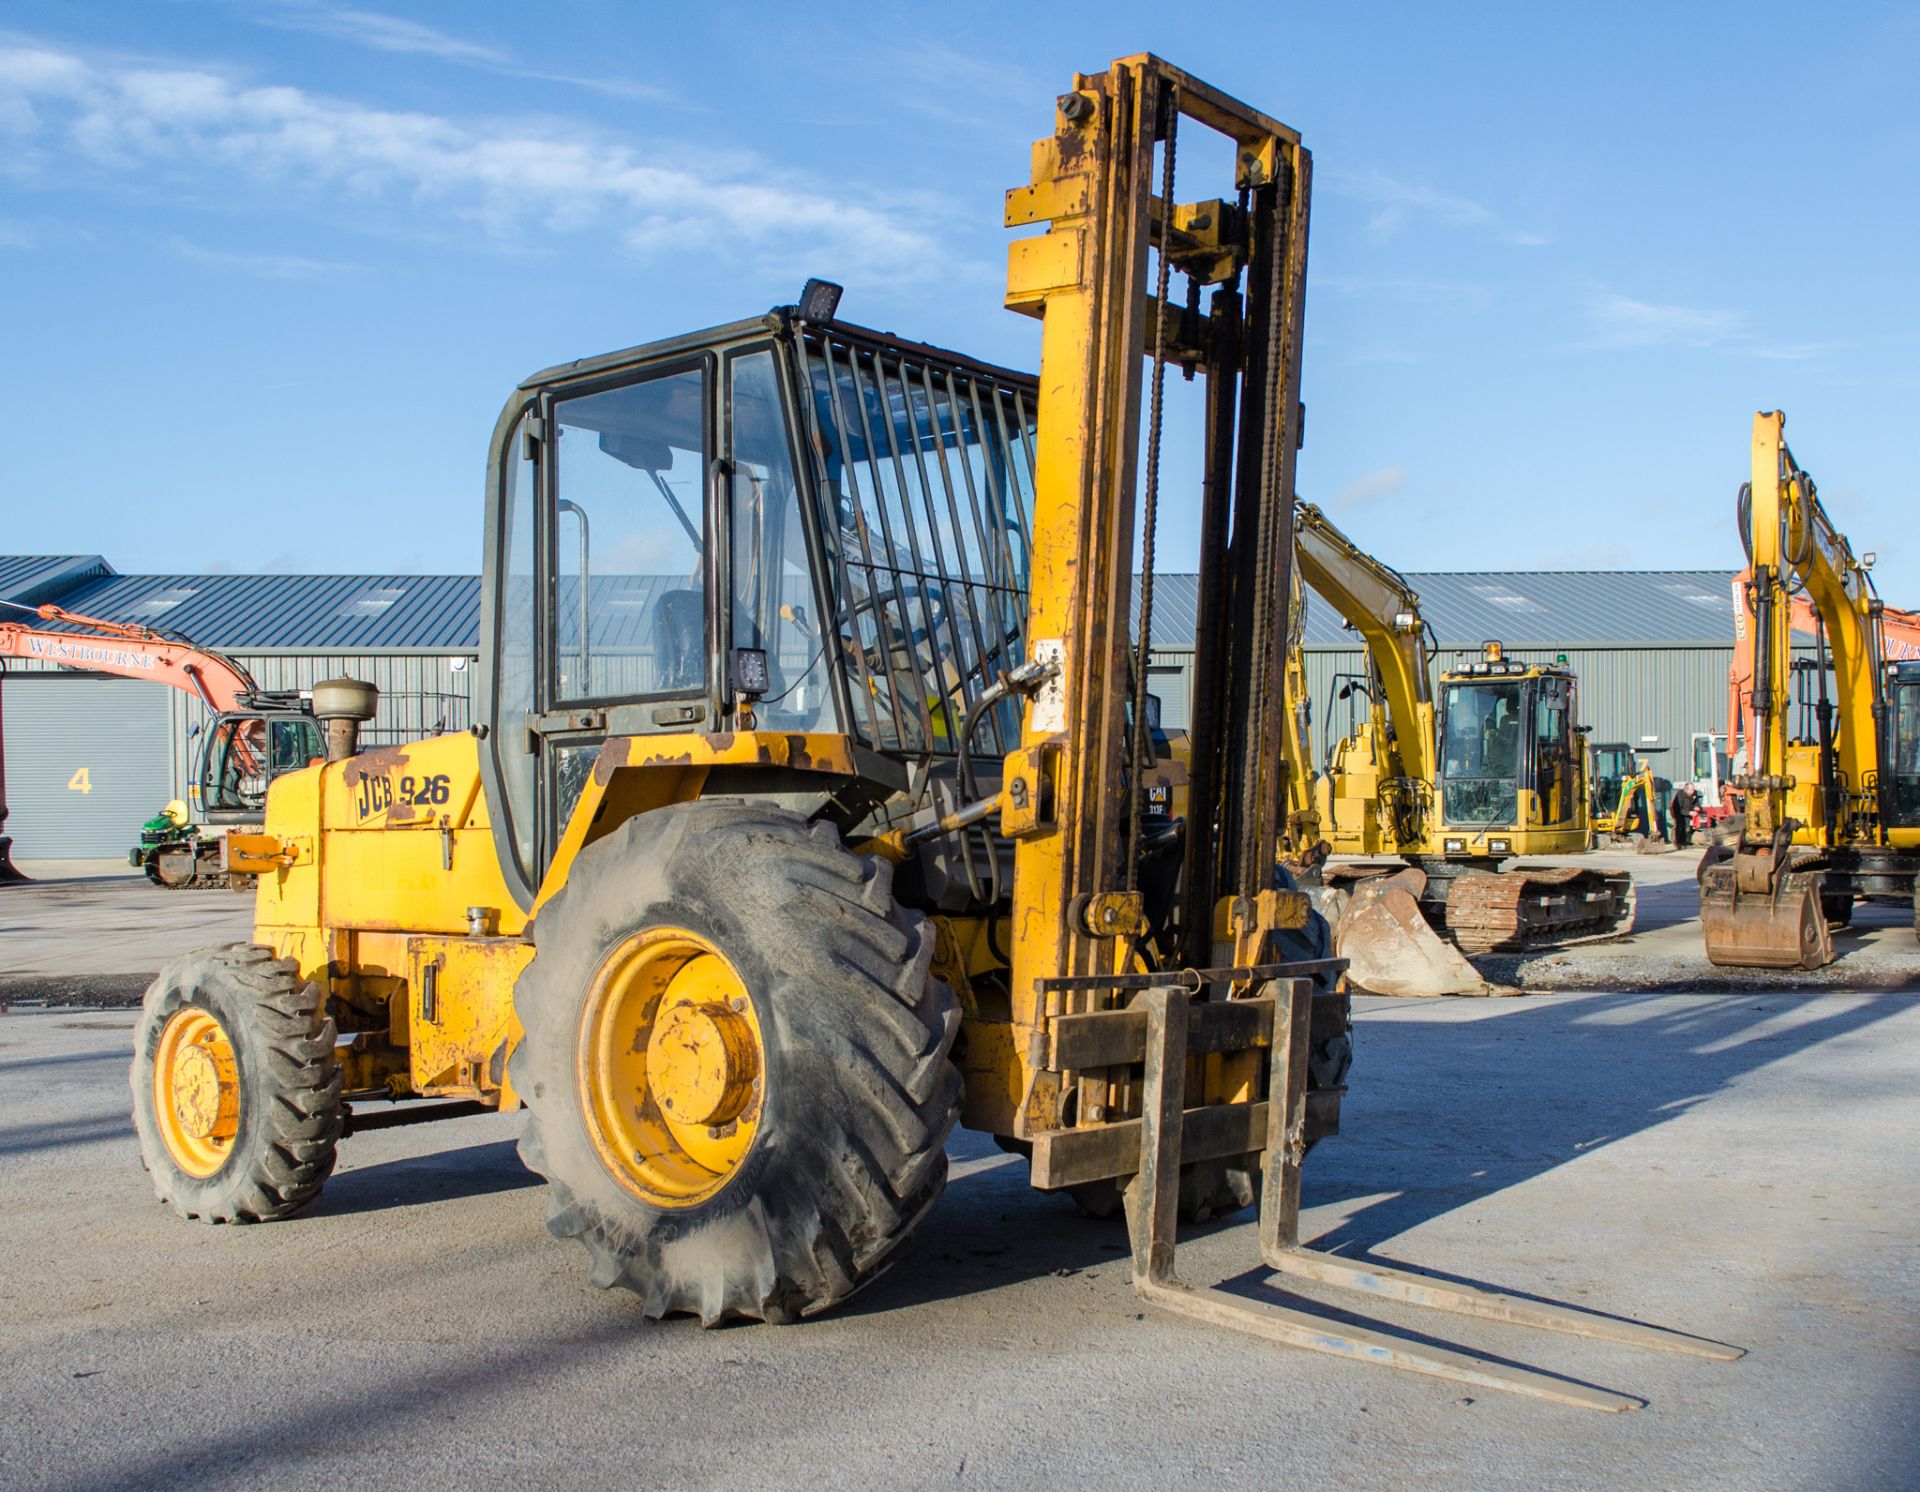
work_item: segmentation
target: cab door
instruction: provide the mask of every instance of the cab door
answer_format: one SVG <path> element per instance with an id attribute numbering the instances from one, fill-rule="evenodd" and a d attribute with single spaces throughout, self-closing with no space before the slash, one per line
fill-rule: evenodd
<path id="1" fill-rule="evenodd" d="M 534 721 L 541 756 L 539 830 L 542 868 L 570 817 L 601 744 L 608 735 L 712 730 L 721 703 L 714 691 L 714 660 L 721 647 L 711 598 L 721 593 L 713 508 L 715 461 L 714 357 L 704 354 L 627 373 L 615 382 L 558 390 L 547 397 L 539 488 L 547 554 L 538 617 L 541 709 Z"/>
<path id="2" fill-rule="evenodd" d="M 1570 678 L 1549 676 L 1535 680 L 1533 691 L 1533 771 L 1537 810 L 1542 827 L 1556 827 L 1569 824 L 1575 819 L 1578 741 L 1574 727 L 1573 684 Z"/>

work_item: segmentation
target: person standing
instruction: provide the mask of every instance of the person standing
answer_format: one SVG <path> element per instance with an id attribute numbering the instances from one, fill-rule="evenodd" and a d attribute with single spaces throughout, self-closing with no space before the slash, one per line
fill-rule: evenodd
<path id="1" fill-rule="evenodd" d="M 1699 803 L 1699 795 L 1691 782 L 1682 782 L 1676 786 L 1668 805 L 1674 845 L 1678 848 L 1690 847 L 1694 826 L 1694 815 Z"/>

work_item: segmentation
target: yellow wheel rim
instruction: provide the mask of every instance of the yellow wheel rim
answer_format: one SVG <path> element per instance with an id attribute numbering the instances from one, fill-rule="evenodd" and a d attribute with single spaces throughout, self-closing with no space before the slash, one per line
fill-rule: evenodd
<path id="1" fill-rule="evenodd" d="M 594 1145 L 609 1172 L 642 1201 L 661 1208 L 691 1207 L 718 1192 L 735 1173 L 751 1148 L 762 1112 L 765 1050 L 758 1016 L 743 981 L 726 957 L 700 936 L 678 929 L 655 929 L 630 936 L 603 961 L 590 990 L 581 1029 L 580 1076 L 582 1106 Z"/>
<path id="2" fill-rule="evenodd" d="M 230 1156 L 239 1121 L 240 1091 L 233 1043 L 218 1019 L 204 1009 L 186 1008 L 173 1015 L 162 1030 L 154 1066 L 154 1109 L 162 1142 L 174 1164 L 187 1175 L 205 1179 L 220 1170 Z"/>

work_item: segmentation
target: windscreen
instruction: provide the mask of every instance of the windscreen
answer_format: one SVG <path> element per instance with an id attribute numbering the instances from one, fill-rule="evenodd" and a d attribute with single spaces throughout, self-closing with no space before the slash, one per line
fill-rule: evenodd
<path id="1" fill-rule="evenodd" d="M 1442 747 L 1442 816 L 1444 824 L 1463 827 L 1512 825 L 1517 816 L 1522 754 L 1522 685 L 1517 682 L 1478 682 L 1449 685 L 1445 691 L 1445 723 Z"/>

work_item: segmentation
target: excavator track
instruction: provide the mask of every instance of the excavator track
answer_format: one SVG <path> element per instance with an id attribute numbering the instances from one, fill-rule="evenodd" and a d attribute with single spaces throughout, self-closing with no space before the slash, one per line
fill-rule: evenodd
<path id="1" fill-rule="evenodd" d="M 1637 898 L 1631 874 L 1574 867 L 1522 866 L 1492 872 L 1470 871 L 1453 878 L 1445 896 L 1444 931 L 1464 953 L 1525 952 L 1608 940 L 1625 935 L 1633 926 Z"/>

